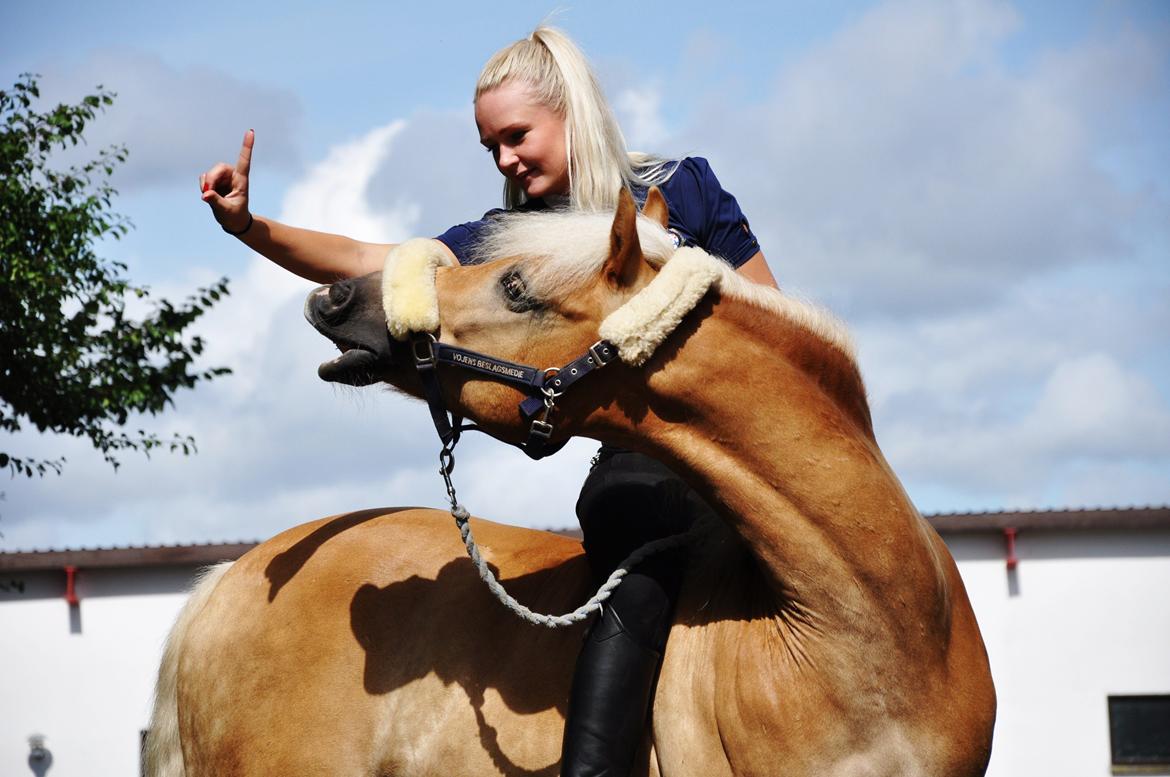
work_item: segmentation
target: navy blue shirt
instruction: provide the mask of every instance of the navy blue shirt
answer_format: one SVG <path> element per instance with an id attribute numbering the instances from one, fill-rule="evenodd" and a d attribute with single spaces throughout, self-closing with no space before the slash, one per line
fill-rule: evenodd
<path id="1" fill-rule="evenodd" d="M 678 236 L 681 245 L 696 246 L 724 259 L 734 267 L 739 267 L 760 251 L 759 244 L 734 196 L 723 189 L 706 160 L 700 157 L 687 157 L 678 163 L 671 177 L 659 187 L 668 205 L 670 230 Z M 461 264 L 473 263 L 471 251 L 481 230 L 505 210 L 493 209 L 480 220 L 454 226 L 436 238 L 449 247 Z M 532 200 L 521 206 L 519 210 L 542 210 L 546 207 L 542 200 Z M 632 192 L 639 204 L 643 203 L 648 190 L 639 188 Z"/>

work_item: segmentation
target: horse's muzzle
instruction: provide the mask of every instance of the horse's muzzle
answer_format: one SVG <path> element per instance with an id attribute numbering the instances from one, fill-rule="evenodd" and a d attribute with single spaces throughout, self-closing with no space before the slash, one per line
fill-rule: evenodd
<path id="1" fill-rule="evenodd" d="M 320 365 L 317 373 L 323 380 L 355 386 L 365 386 L 385 380 L 399 359 L 394 352 L 405 347 L 391 339 L 387 330 L 380 297 L 381 273 L 376 272 L 361 278 L 349 279 L 315 289 L 309 294 L 304 307 L 304 316 L 317 330 L 331 340 L 342 351 L 341 355 Z"/>

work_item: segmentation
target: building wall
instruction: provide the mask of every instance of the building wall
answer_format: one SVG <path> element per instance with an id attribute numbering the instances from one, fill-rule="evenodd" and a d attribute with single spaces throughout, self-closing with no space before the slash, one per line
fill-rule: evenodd
<path id="1" fill-rule="evenodd" d="M 990 656 L 1000 703 L 990 777 L 1049 775 L 1097 777 L 1111 774 L 1106 700 L 1109 694 L 1170 693 L 1170 529 L 1123 532 L 1021 532 L 1018 541 L 1019 566 L 1013 573 L 1005 570 L 1003 538 L 997 533 L 946 534 L 978 616 Z M 50 777 L 133 776 L 139 771 L 139 731 L 147 726 L 154 679 L 165 635 L 183 602 L 193 567 L 81 570 L 78 577 L 79 608 L 70 608 L 63 599 L 64 575 L 61 571 L 0 574 L 0 777 L 35 774 L 28 765 L 28 735 L 42 733 L 53 756 Z"/>
<path id="2" fill-rule="evenodd" d="M 48 777 L 136 777 L 139 773 L 139 735 L 148 723 L 154 682 L 165 636 L 185 599 L 185 589 L 194 572 L 193 568 L 81 569 L 76 582 L 81 604 L 73 609 L 63 600 L 64 572 L 3 573 L 0 579 L 0 638 L 0 777 L 37 774 L 29 767 L 29 735 L 41 733 L 53 758 Z M 23 581 L 23 594 L 13 585 Z"/>
<path id="3" fill-rule="evenodd" d="M 1135 532 L 1021 532 L 1017 540 L 1018 566 L 1013 573 L 1005 569 L 1003 537 L 995 534 L 943 535 L 958 562 L 987 645 L 997 691 L 998 713 L 989 777 L 1025 777 L 1048 775 L 1095 777 L 1109 775 L 1111 762 L 1107 697 L 1112 694 L 1170 694 L 1170 529 Z"/>

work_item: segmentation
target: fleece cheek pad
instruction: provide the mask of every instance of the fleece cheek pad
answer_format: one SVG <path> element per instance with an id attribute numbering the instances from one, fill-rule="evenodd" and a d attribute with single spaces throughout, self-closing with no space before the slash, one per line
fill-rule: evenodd
<path id="1" fill-rule="evenodd" d="M 712 285 L 717 285 L 722 273 L 719 261 L 701 249 L 688 247 L 677 250 L 648 285 L 602 322 L 599 333 L 602 338 L 614 343 L 623 362 L 636 366 L 643 364 L 703 297 Z M 412 333 L 433 332 L 439 328 L 439 312 L 435 279 L 437 268 L 456 264 L 440 241 L 420 238 L 405 242 L 392 249 L 385 259 L 382 282 L 383 306 L 389 332 L 397 340 L 407 340 Z"/>
<path id="2" fill-rule="evenodd" d="M 685 315 L 691 311 L 712 285 L 717 285 L 723 273 L 718 260 L 699 248 L 685 247 L 677 250 L 663 266 L 656 277 L 624 305 L 603 320 L 599 332 L 601 337 L 615 344 L 623 362 L 635 366 L 643 364 L 663 341 L 675 330 Z"/>
<path id="3" fill-rule="evenodd" d="M 456 265 L 444 245 L 435 239 L 416 238 L 398 245 L 389 252 L 384 263 L 382 279 L 382 302 L 389 332 L 397 340 L 407 340 L 412 333 L 429 333 L 439 329 L 439 313 L 435 277 L 438 267 Z"/>

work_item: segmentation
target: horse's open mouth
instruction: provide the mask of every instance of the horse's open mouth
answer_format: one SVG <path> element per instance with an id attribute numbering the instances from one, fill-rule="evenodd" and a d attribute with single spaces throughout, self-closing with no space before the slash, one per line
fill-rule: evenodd
<path id="1" fill-rule="evenodd" d="M 377 354 L 360 346 L 352 346 L 336 343 L 342 353 L 333 359 L 319 364 L 318 375 L 324 381 L 342 383 L 355 386 L 365 386 L 382 380 L 378 375 L 379 358 Z"/>
<path id="2" fill-rule="evenodd" d="M 319 365 L 318 374 L 322 380 L 356 386 L 364 386 L 379 382 L 386 378 L 395 361 L 391 352 L 393 347 L 388 334 L 380 305 L 363 304 L 362 288 L 357 280 L 338 283 L 331 287 L 320 287 L 309 295 L 304 308 L 304 316 L 315 329 L 334 343 L 341 352 L 340 356 Z M 374 283 L 372 289 L 379 288 Z"/>

